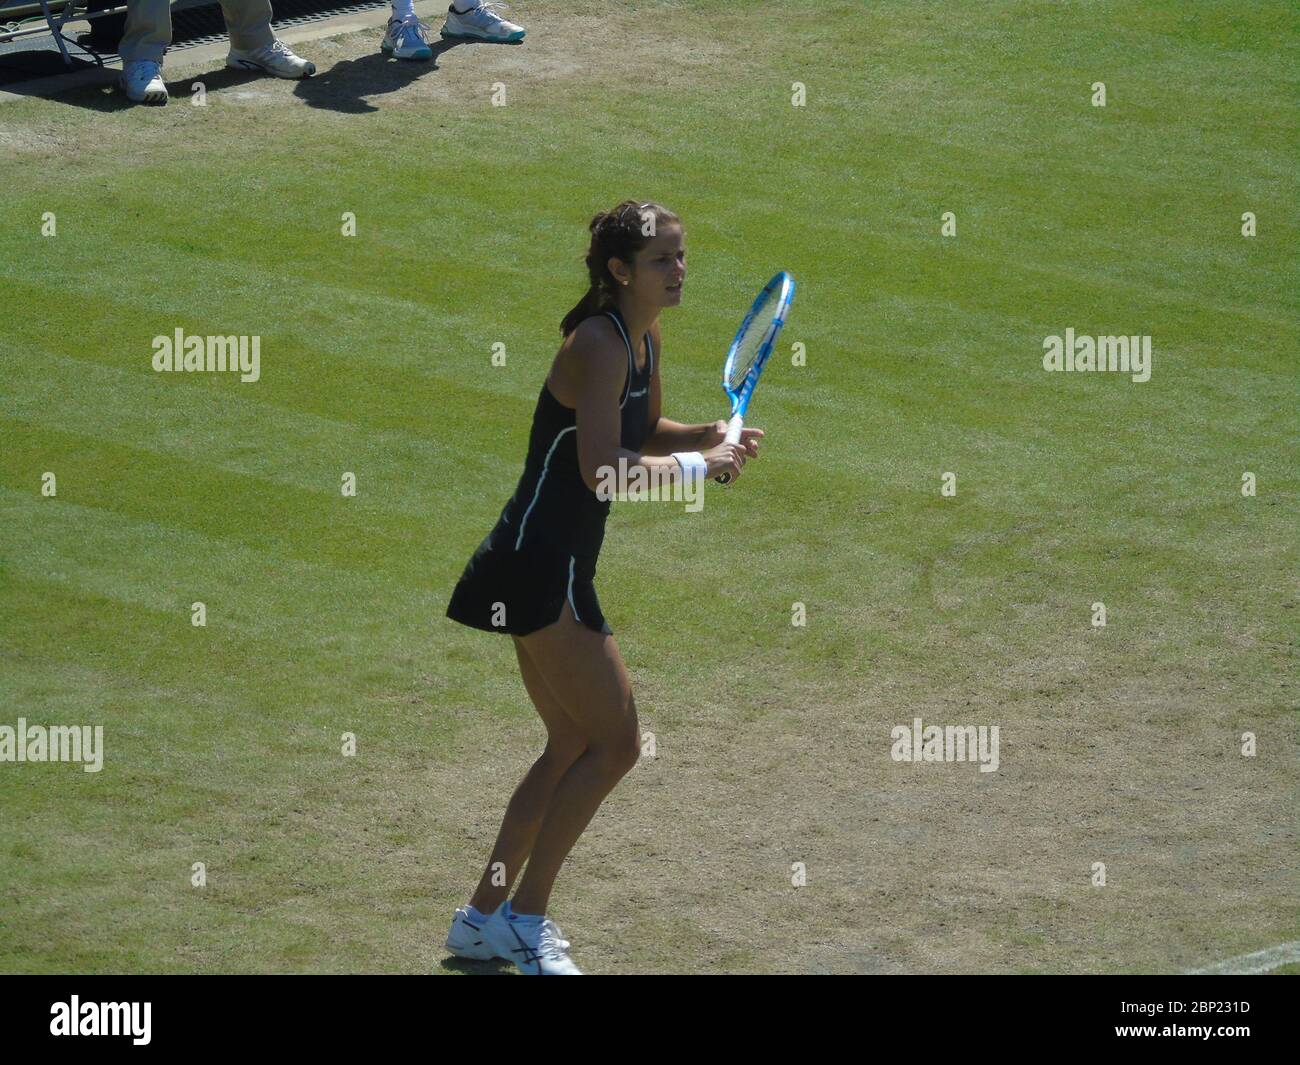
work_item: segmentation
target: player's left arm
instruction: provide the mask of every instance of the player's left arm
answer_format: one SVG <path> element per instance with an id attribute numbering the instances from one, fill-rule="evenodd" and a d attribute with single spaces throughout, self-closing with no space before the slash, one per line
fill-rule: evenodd
<path id="1" fill-rule="evenodd" d="M 660 375 L 662 360 L 662 349 L 659 324 L 657 320 L 650 329 L 655 352 L 655 363 L 650 385 L 648 420 L 651 427 L 651 433 L 642 449 L 655 454 L 688 451 L 701 451 L 715 446 L 724 440 L 728 422 L 724 419 L 709 423 L 680 423 L 662 416 L 662 395 Z M 750 457 L 757 457 L 757 441 L 764 435 L 763 430 L 746 426 L 743 431 L 742 440 Z"/>

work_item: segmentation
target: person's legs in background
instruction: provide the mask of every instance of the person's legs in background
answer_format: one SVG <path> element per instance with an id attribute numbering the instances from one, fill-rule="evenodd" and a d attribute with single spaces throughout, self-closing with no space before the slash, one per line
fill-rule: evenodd
<path id="1" fill-rule="evenodd" d="M 165 52 L 171 42 L 172 34 L 169 0 L 129 0 L 124 32 L 117 49 L 123 61 L 123 71 L 119 82 L 130 100 L 140 103 L 165 104 L 169 97 L 160 72 Z"/>
<path id="2" fill-rule="evenodd" d="M 271 27 L 272 11 L 270 0 L 220 0 L 230 40 L 230 51 L 227 57 L 227 66 L 238 69 L 255 70 L 281 78 L 298 79 L 315 74 L 315 64 L 299 57 L 275 37 Z"/>
<path id="3" fill-rule="evenodd" d="M 392 12 L 381 47 L 383 53 L 397 59 L 428 61 L 432 55 L 427 38 L 428 26 L 420 21 L 414 10 L 413 0 L 392 0 Z"/>

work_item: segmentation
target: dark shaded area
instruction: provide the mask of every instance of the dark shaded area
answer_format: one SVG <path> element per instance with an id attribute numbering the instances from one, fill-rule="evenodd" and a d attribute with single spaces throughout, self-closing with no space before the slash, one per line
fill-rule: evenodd
<path id="1" fill-rule="evenodd" d="M 355 114 L 377 112 L 380 108 L 369 102 L 365 97 L 398 91 L 413 81 L 438 68 L 438 58 L 450 49 L 471 42 L 434 39 L 430 44 L 432 55 L 429 61 L 396 61 L 376 51 L 353 60 L 343 60 L 336 62 L 313 77 L 295 82 L 294 93 L 311 107 Z"/>
<path id="2" fill-rule="evenodd" d="M 25 37 L 0 45 L 0 87 L 12 90 L 24 81 L 96 66 L 95 57 L 110 61 L 119 58 L 116 51 L 124 26 L 125 14 L 113 14 L 94 19 L 76 35 L 77 45 L 68 45 L 74 64 L 71 68 L 65 64 L 52 38 L 48 34 Z M 169 53 L 226 39 L 225 25 L 219 4 L 181 0 L 172 7 L 173 42 Z M 335 15 L 371 11 L 389 7 L 388 0 L 362 0 L 358 2 L 340 2 L 336 0 L 272 0 L 273 26 L 278 29 L 317 22 Z M 89 0 L 88 9 L 101 10 L 114 6 L 111 0 Z M 0 8 L 0 22 L 5 20 Z"/>

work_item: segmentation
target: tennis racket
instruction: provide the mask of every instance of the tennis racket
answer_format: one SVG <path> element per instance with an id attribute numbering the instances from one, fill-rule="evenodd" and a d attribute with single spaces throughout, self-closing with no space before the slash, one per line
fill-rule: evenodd
<path id="1" fill-rule="evenodd" d="M 787 271 L 780 271 L 768 282 L 756 298 L 741 324 L 730 346 L 723 369 L 723 387 L 731 403 L 731 416 L 723 442 L 739 443 L 744 419 L 756 385 L 784 324 L 795 293 L 795 281 Z M 714 479 L 725 486 L 730 480 L 730 474 L 722 473 Z"/>

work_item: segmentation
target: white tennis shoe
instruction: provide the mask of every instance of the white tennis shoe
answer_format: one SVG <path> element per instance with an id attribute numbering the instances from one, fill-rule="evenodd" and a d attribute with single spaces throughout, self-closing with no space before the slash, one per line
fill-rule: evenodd
<path id="1" fill-rule="evenodd" d="M 168 102 L 168 92 L 161 76 L 161 64 L 153 61 L 139 60 L 125 63 L 120 79 L 120 84 L 129 99 L 133 102 L 164 105 Z"/>
<path id="2" fill-rule="evenodd" d="M 449 8 L 448 16 L 441 30 L 441 37 L 448 38 L 481 40 L 501 43 L 513 43 L 523 39 L 526 32 L 524 28 L 501 17 L 495 10 L 495 5 L 485 1 L 467 12 L 457 12 L 452 4 Z"/>
<path id="3" fill-rule="evenodd" d="M 495 916 L 496 922 L 488 928 L 489 939 L 494 943 L 498 956 L 514 962 L 525 975 L 583 975 L 569 955 L 569 946 L 555 922 L 548 918 L 526 920 L 500 909 Z"/>
<path id="4" fill-rule="evenodd" d="M 504 920 L 500 907 L 483 921 L 473 917 L 468 906 L 460 906 L 455 912 L 445 945 L 455 956 L 475 960 L 487 960 L 498 958 L 509 961 L 513 960 L 505 945 L 506 937 L 501 926 Z M 571 944 L 561 937 L 558 945 L 567 952 Z M 497 943 L 502 945 L 505 953 L 497 954 Z"/>
<path id="5" fill-rule="evenodd" d="M 476 960 L 487 960 L 497 957 L 496 951 L 490 941 L 487 926 L 499 920 L 500 908 L 484 921 L 478 921 L 471 917 L 468 905 L 456 909 L 445 945 L 452 953 L 459 957 Z"/>
<path id="6" fill-rule="evenodd" d="M 428 43 L 427 34 L 428 26 L 419 20 L 418 16 L 412 15 L 400 20 L 395 18 L 389 20 L 384 38 L 381 44 L 381 52 L 396 59 L 428 61 L 432 56 L 432 51 Z"/>
<path id="7" fill-rule="evenodd" d="M 287 79 L 299 79 L 313 75 L 316 71 L 315 64 L 296 55 L 282 42 L 277 39 L 267 46 L 249 51 L 230 48 L 225 65 L 232 68 L 258 71 Z"/>

